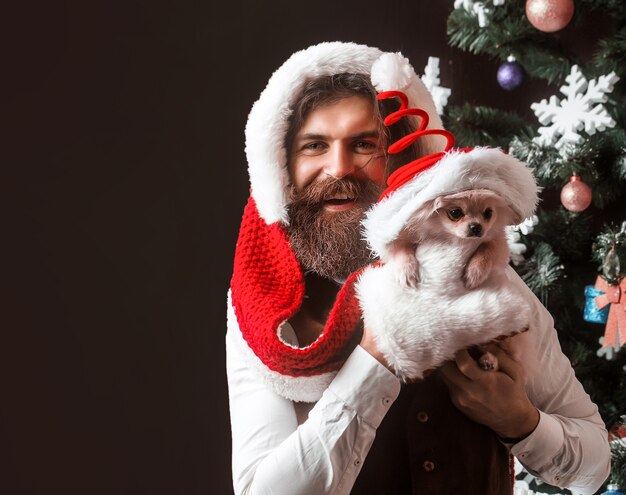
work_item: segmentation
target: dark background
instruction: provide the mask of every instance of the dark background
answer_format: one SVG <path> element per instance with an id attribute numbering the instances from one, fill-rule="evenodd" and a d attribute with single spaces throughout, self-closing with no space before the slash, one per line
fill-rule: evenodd
<path id="1" fill-rule="evenodd" d="M 249 109 L 273 72 L 292 52 L 321 41 L 355 41 L 406 54 L 421 74 L 429 55 L 441 57 L 441 84 L 452 89 L 451 104 L 467 102 L 518 110 L 532 119 L 529 104 L 558 91 L 534 80 L 512 94 L 500 89 L 495 78 L 498 63 L 448 47 L 444 30 L 454 0 L 269 2 L 242 1 L 218 5 L 210 2 L 22 3 L 6 13 L 3 115 L 7 127 L 2 134 L 2 262 L 0 270 L 0 494 L 230 494 L 230 442 L 224 348 L 226 294 L 239 221 L 248 190 L 243 132 Z M 603 19 L 589 21 L 584 31 L 569 26 L 560 36 L 583 52 L 589 51 L 584 40 L 599 34 Z"/>

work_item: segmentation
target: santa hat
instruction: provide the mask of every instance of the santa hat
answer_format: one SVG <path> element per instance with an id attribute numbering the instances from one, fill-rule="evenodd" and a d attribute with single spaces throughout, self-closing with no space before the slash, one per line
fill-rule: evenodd
<path id="1" fill-rule="evenodd" d="M 344 73 L 367 74 L 378 91 L 401 90 L 407 94 L 410 104 L 425 109 L 434 127 L 441 127 L 432 97 L 405 57 L 398 53 L 385 53 L 376 48 L 351 43 L 333 42 L 319 44 L 293 54 L 272 76 L 250 113 L 246 129 L 246 151 L 251 187 L 251 197 L 245 209 L 237 244 L 229 305 L 229 325 L 239 327 L 234 333 L 241 352 L 248 358 L 249 364 L 274 391 L 290 400 L 311 402 L 318 400 L 359 339 L 360 310 L 354 294 L 354 282 L 359 274 L 352 274 L 340 290 L 323 332 L 315 342 L 306 347 L 297 347 L 282 337 L 281 329 L 286 321 L 298 311 L 304 295 L 304 280 L 301 268 L 291 248 L 286 227 L 288 223 L 288 192 L 289 180 L 285 139 L 293 106 L 306 83 L 314 77 Z M 437 151 L 439 143 L 436 137 L 426 136 L 421 148 L 429 153 Z"/>

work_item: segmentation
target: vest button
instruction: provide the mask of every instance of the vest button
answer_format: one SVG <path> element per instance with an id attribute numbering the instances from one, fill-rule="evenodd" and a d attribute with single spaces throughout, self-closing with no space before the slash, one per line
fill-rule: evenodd
<path id="1" fill-rule="evenodd" d="M 435 468 L 435 464 L 431 461 L 426 461 L 423 463 L 423 467 L 425 471 L 430 472 L 434 470 Z"/>
<path id="2" fill-rule="evenodd" d="M 424 423 L 428 421 L 429 419 L 429 417 L 427 413 L 423 411 L 421 411 L 417 413 L 417 419 L 419 422 Z"/>

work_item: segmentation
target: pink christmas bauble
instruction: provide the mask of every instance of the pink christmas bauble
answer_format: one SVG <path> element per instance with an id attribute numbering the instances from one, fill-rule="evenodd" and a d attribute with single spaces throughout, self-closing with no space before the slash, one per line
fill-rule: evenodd
<path id="1" fill-rule="evenodd" d="M 581 212 L 588 208 L 592 200 L 592 191 L 590 187 L 581 180 L 579 176 L 575 175 L 570 177 L 570 182 L 563 187 L 560 196 L 561 202 L 566 209 L 573 212 Z"/>
<path id="2" fill-rule="evenodd" d="M 562 29 L 570 23 L 574 13 L 574 0 L 527 0 L 526 5 L 526 14 L 529 21 L 534 27 L 543 32 L 554 32 Z"/>

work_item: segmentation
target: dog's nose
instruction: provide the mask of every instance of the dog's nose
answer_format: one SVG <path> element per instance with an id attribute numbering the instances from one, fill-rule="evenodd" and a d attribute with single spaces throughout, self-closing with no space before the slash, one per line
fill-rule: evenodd
<path id="1" fill-rule="evenodd" d="M 469 230 L 468 236 L 473 237 L 471 236 L 480 237 L 482 234 L 482 225 L 478 223 L 470 223 L 468 227 L 468 232 Z"/>

